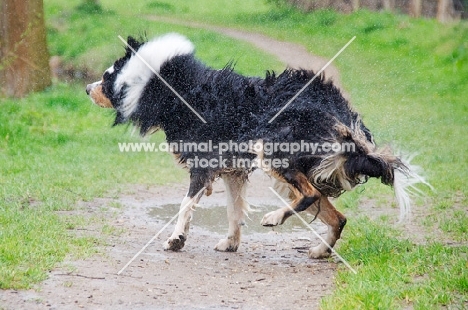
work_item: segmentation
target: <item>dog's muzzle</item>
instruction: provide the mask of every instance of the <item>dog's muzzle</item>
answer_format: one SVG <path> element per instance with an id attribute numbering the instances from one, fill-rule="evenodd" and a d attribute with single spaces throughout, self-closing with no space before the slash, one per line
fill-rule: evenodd
<path id="1" fill-rule="evenodd" d="M 90 95 L 91 91 L 98 85 L 100 84 L 100 80 L 99 82 L 91 83 L 93 84 L 88 84 L 86 87 L 86 94 L 89 95 Z"/>
<path id="2" fill-rule="evenodd" d="M 102 83 L 103 82 L 99 81 L 94 83 L 86 85 L 86 92 L 87 94 L 94 103 L 101 107 L 106 108 L 112 108 L 113 106 L 111 102 L 107 97 L 102 91 Z"/>

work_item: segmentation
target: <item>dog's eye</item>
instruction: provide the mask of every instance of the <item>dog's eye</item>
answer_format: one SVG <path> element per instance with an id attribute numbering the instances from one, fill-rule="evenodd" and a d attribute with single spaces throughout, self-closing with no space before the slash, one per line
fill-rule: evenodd
<path id="1" fill-rule="evenodd" d="M 109 84 L 109 80 L 106 80 L 104 77 L 103 80 L 101 84 L 101 85 L 103 89 L 103 90 L 107 89 L 109 85 L 107 84 Z"/>
<path id="2" fill-rule="evenodd" d="M 110 75 L 109 72 L 105 71 L 107 72 L 104 72 L 103 76 L 103 80 L 107 80 L 108 79 Z"/>
<path id="3" fill-rule="evenodd" d="M 103 79 L 101 85 L 103 94 L 104 93 L 109 98 L 113 96 L 113 92 L 112 83 L 108 75 L 107 78 L 103 76 Z"/>

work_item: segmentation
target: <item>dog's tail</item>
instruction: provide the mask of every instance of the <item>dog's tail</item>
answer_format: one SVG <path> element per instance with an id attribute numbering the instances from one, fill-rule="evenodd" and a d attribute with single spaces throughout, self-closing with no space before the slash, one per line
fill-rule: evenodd
<path id="1" fill-rule="evenodd" d="M 400 156 L 400 161 L 403 165 L 402 168 L 396 168 L 394 171 L 394 178 L 393 185 L 395 193 L 396 199 L 400 208 L 400 223 L 404 220 L 409 217 L 411 209 L 411 201 L 410 194 L 423 194 L 421 190 L 416 187 L 417 184 L 423 184 L 427 186 L 432 190 L 434 190 L 431 184 L 427 182 L 421 174 L 422 169 L 418 166 L 410 164 L 412 157 L 404 158 Z"/>
<path id="2" fill-rule="evenodd" d="M 349 157 L 345 164 L 344 168 L 347 176 L 365 175 L 372 177 L 380 178 L 382 183 L 386 185 L 393 186 L 396 199 L 400 209 L 399 221 L 401 222 L 410 217 L 411 209 L 411 196 L 421 192 L 415 185 L 422 183 L 427 185 L 432 188 L 420 174 L 420 167 L 410 164 L 411 158 L 406 159 L 400 156 L 393 155 L 389 148 L 386 148 L 366 155 L 356 156 Z"/>
<path id="3" fill-rule="evenodd" d="M 312 173 L 309 177 L 314 184 L 319 188 L 332 184 L 337 188 L 345 190 L 350 190 L 357 185 L 366 181 L 368 177 L 380 178 L 382 183 L 393 187 L 398 204 L 400 208 L 400 222 L 409 217 L 411 209 L 411 195 L 421 191 L 415 186 L 419 183 L 425 184 L 432 188 L 419 173 L 420 168 L 411 164 L 411 158 L 406 159 L 393 153 L 389 147 L 380 149 L 376 149 L 374 144 L 368 140 L 358 126 L 352 129 L 346 128 L 342 128 L 337 132 L 341 132 L 346 141 L 352 141 L 355 147 L 352 151 L 334 153 L 323 158 L 319 166 Z"/>

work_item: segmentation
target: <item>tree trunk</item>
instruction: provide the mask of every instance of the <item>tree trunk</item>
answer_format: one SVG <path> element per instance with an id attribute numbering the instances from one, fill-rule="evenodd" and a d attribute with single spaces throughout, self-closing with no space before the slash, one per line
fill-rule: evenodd
<path id="1" fill-rule="evenodd" d="M 360 1 L 358 0 L 352 0 L 352 10 L 355 11 L 359 10 L 360 6 Z"/>
<path id="2" fill-rule="evenodd" d="M 51 84 L 51 77 L 49 66 L 49 54 L 47 49 L 46 36 L 46 32 L 43 13 L 43 0 L 0 0 L 0 93 L 8 96 L 21 97 L 32 91 L 38 91 L 42 90 Z"/>
<path id="3" fill-rule="evenodd" d="M 454 19 L 454 10 L 453 1 L 451 0 L 438 0 L 437 17 L 437 19 L 441 22 L 448 22 Z"/>
<path id="4" fill-rule="evenodd" d="M 395 4 L 395 0 L 383 0 L 383 8 L 388 11 L 394 11 Z"/>
<path id="5" fill-rule="evenodd" d="M 411 16 L 415 17 L 419 17 L 421 16 L 422 4 L 422 0 L 412 0 L 410 4 L 410 7 L 409 12 Z"/>

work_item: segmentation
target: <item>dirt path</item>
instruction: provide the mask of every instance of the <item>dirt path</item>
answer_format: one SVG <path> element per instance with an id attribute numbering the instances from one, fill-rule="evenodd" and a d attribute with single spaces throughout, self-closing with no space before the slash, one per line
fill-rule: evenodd
<path id="1" fill-rule="evenodd" d="M 333 285 L 333 274 L 338 264 L 324 260 L 308 260 L 305 248 L 318 243 L 310 231 L 297 220 L 290 219 L 285 226 L 273 229 L 262 227 L 259 223 L 263 214 L 281 205 L 268 189 L 272 181 L 259 171 L 250 176 L 252 185 L 248 194 L 248 201 L 256 211 L 250 214 L 241 247 L 237 253 L 221 253 L 213 250 L 214 245 L 226 234 L 227 228 L 224 187 L 221 181 L 216 182 L 213 195 L 202 199 L 202 206 L 195 213 L 188 241 L 183 251 L 176 253 L 163 251 L 161 245 L 170 232 L 172 225 L 121 275 L 116 274 L 177 211 L 181 198 L 185 195 L 187 183 L 172 186 L 156 187 L 133 186 L 131 190 L 114 198 L 102 198 L 86 203 L 81 203 L 77 212 L 90 218 L 104 218 L 113 229 L 111 234 L 102 236 L 107 245 L 99 247 L 100 254 L 83 260 L 68 260 L 51 272 L 48 279 L 32 290 L 22 291 L 7 290 L 0 292 L 0 305 L 6 309 L 185 309 L 217 309 L 221 308 L 242 309 L 270 309 L 317 308 L 321 297 L 329 293 Z M 85 227 L 77 227 L 75 233 L 100 234 L 100 225 L 92 224 Z M 323 234 L 326 228 L 321 223 L 314 223 L 315 229 Z"/>
<path id="2" fill-rule="evenodd" d="M 69 259 L 50 273 L 49 278 L 31 290 L 21 291 L 0 291 L 0 309 L 185 309 L 189 308 L 206 309 L 230 308 L 237 309 L 275 309 L 318 308 L 320 298 L 329 293 L 333 286 L 333 274 L 338 264 L 322 260 L 309 260 L 304 249 L 318 243 L 318 239 L 298 221 L 289 220 L 285 227 L 270 229 L 262 227 L 259 223 L 263 214 L 282 205 L 267 188 L 272 181 L 259 172 L 251 176 L 252 185 L 248 193 L 248 199 L 258 212 L 251 213 L 240 250 L 236 253 L 220 253 L 213 250 L 214 245 L 227 231 L 224 188 L 221 181 L 216 182 L 213 196 L 202 198 L 202 207 L 195 214 L 188 241 L 183 251 L 176 253 L 163 251 L 161 245 L 172 229 L 172 224 L 121 276 L 116 274 L 151 237 L 177 212 L 178 206 L 187 189 L 188 182 L 179 185 L 147 188 L 142 186 L 133 186 L 126 192 L 115 197 L 104 198 L 80 204 L 78 213 L 93 218 L 105 218 L 112 233 L 101 236 L 107 245 L 99 247 L 100 254 L 83 260 Z M 193 23 L 184 23 L 188 26 L 213 30 L 238 39 L 247 41 L 273 55 L 291 67 L 311 68 L 318 71 L 326 60 L 309 54 L 301 45 L 277 41 L 262 35 L 225 28 L 214 27 Z M 98 224 L 78 228 L 74 233 L 100 234 L 102 230 Z M 336 68 L 330 66 L 325 73 L 337 83 L 339 78 Z M 319 232 L 326 231 L 323 225 L 313 223 Z M 157 18 L 161 21 L 181 23 L 177 21 Z"/>

